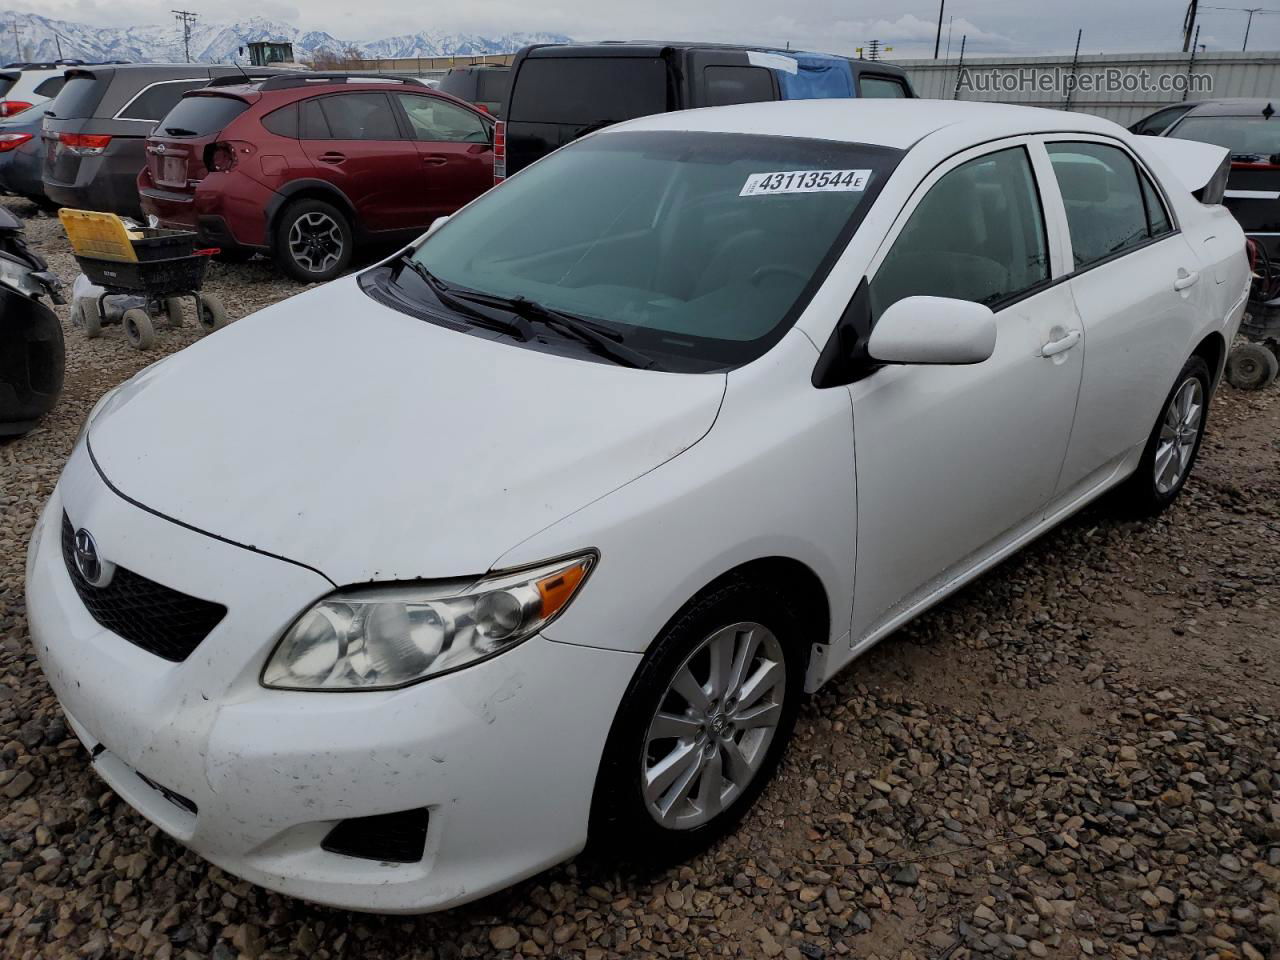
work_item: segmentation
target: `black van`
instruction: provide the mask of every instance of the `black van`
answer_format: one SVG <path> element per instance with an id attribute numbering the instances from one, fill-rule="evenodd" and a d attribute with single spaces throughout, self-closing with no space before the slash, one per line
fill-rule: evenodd
<path id="1" fill-rule="evenodd" d="M 826 54 L 718 44 L 626 42 L 622 43 L 533 45 L 522 49 L 513 61 L 504 128 L 499 130 L 495 153 L 495 181 L 512 174 L 555 149 L 593 130 L 635 117 L 696 107 L 778 100 L 853 97 L 915 97 L 904 70 L 879 61 L 854 60 Z"/>
<path id="2" fill-rule="evenodd" d="M 212 78 L 245 73 L 237 67 L 199 64 L 132 64 L 124 65 L 94 65 L 67 69 L 63 87 L 51 102 L 43 105 L 44 192 L 54 204 L 140 217 L 141 211 L 136 182 L 139 171 L 146 165 L 145 142 L 152 129 L 188 91 L 207 85 Z M 272 73 L 255 67 L 253 75 L 260 76 Z"/>
<path id="3" fill-rule="evenodd" d="M 451 68 L 440 81 L 437 89 L 470 103 L 496 117 L 501 117 L 508 97 L 512 69 L 505 65 L 475 65 Z"/>

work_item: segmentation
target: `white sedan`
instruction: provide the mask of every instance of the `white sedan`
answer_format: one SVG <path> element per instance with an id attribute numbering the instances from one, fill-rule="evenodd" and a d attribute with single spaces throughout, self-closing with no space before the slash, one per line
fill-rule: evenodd
<path id="1" fill-rule="evenodd" d="M 48 679 L 100 775 L 147 819 L 229 872 L 300 898 L 369 911 L 418 912 L 460 904 L 540 871 L 595 842 L 645 857 L 684 857 L 732 827 L 761 791 L 791 736 L 799 702 L 878 640 L 1103 493 L 1147 514 L 1168 506 L 1187 480 L 1249 285 L 1243 234 L 1218 201 L 1225 151 L 1211 146 L 1135 137 L 1108 121 L 1067 113 L 965 103 L 875 100 L 768 103 L 658 115 L 602 130 L 527 168 L 385 263 L 275 305 L 150 367 L 103 398 L 90 415 L 30 543 L 27 598 L 32 637 Z"/>

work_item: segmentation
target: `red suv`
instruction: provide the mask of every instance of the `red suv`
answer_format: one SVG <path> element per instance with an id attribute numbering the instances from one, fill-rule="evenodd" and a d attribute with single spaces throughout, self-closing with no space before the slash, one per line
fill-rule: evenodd
<path id="1" fill-rule="evenodd" d="M 435 218 L 452 213 L 493 184 L 493 121 L 475 107 L 407 79 L 303 74 L 236 83 L 227 78 L 185 96 L 155 128 L 146 145 L 147 165 L 137 177 L 142 209 L 166 227 L 197 229 L 203 244 L 220 247 L 231 259 L 268 251 L 287 274 L 305 282 L 331 280 L 348 267 L 356 244 L 377 241 L 398 242 L 422 232 Z"/>

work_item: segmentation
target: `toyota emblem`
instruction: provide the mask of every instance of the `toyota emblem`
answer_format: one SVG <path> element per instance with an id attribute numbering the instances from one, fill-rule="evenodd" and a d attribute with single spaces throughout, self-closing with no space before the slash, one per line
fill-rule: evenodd
<path id="1" fill-rule="evenodd" d="M 90 585 L 101 588 L 109 583 L 114 572 L 114 566 L 102 560 L 99 554 L 95 540 L 86 529 L 82 528 L 76 531 L 74 538 L 74 562 L 80 574 Z"/>

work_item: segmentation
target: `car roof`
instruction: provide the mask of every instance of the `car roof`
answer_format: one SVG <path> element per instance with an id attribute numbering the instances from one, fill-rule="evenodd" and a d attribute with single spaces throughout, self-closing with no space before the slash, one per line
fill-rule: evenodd
<path id="1" fill-rule="evenodd" d="M 968 139 L 975 143 L 1029 133 L 1065 131 L 1127 136 L 1125 129 L 1110 121 L 1080 113 L 982 102 L 917 99 L 825 99 L 766 102 L 678 111 L 639 118 L 607 129 L 696 131 L 759 134 L 879 145 L 904 150 L 944 128 L 957 128 L 957 139 Z"/>
<path id="2" fill-rule="evenodd" d="M 1280 98 L 1224 98 L 1199 102 L 1188 111 L 1187 116 L 1244 116 L 1261 115 L 1271 105 L 1273 112 L 1280 111 Z"/>

